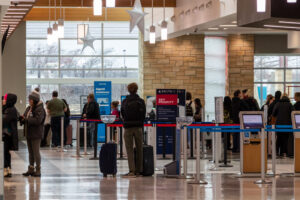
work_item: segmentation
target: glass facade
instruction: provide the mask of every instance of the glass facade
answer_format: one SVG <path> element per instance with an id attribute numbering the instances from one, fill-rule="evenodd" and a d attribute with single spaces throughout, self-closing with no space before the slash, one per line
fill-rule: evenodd
<path id="1" fill-rule="evenodd" d="M 60 97 L 66 99 L 70 106 L 72 113 L 80 113 L 80 96 L 84 96 L 93 91 L 93 81 L 112 81 L 113 85 L 112 100 L 120 100 L 120 96 L 126 94 L 126 85 L 130 82 L 139 82 L 139 34 L 136 29 L 131 33 L 129 33 L 129 22 L 85 22 L 89 27 L 89 32 L 95 39 L 93 44 L 94 50 L 89 47 L 82 51 L 83 45 L 77 43 L 77 25 L 83 22 L 65 22 L 65 33 L 64 37 L 51 45 L 47 45 L 47 32 L 48 22 L 39 22 L 31 21 L 26 23 L 26 53 L 27 87 L 27 95 L 36 87 L 41 87 L 41 96 L 44 101 L 51 99 L 51 94 L 53 90 L 58 90 Z"/>
<path id="2" fill-rule="evenodd" d="M 287 93 L 292 100 L 295 92 L 300 92 L 300 56 L 288 55 L 256 55 L 254 58 L 254 92 L 255 98 L 259 101 L 260 105 L 263 105 L 265 101 L 268 94 L 274 95 L 277 90 Z"/>

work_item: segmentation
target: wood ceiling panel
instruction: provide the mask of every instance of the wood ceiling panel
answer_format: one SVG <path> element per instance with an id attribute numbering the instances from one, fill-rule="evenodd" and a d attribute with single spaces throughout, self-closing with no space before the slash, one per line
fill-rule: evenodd
<path id="1" fill-rule="evenodd" d="M 81 7 L 82 1 L 80 0 L 62 0 L 62 6 L 69 7 Z M 134 0 L 116 0 L 116 7 L 132 7 L 134 3 Z M 49 6 L 49 0 L 37 0 L 34 6 L 38 6 L 42 7 Z M 165 0 L 166 7 L 176 7 L 176 0 Z M 152 7 L 152 0 L 141 0 L 142 6 L 145 7 Z M 92 7 L 93 5 L 93 0 L 83 0 L 83 7 Z M 154 0 L 154 7 L 163 7 L 163 0 Z M 59 6 L 60 0 L 56 0 L 57 6 L 58 4 Z M 54 5 L 54 2 L 55 0 L 51 0 L 51 4 Z M 105 8 L 105 0 L 103 0 L 103 5 Z"/>
<path id="2" fill-rule="evenodd" d="M 103 9 L 103 15 L 101 16 L 94 16 L 93 13 L 93 8 L 64 8 L 64 16 L 65 21 L 119 21 L 128 21 L 130 20 L 130 16 L 127 12 L 127 10 L 132 8 L 111 8 Z M 49 19 L 49 9 L 47 8 L 33 8 L 27 15 L 24 20 L 27 21 L 48 21 Z M 55 11 L 55 9 L 51 9 L 50 13 L 51 17 L 51 21 L 55 19 L 54 15 Z M 56 11 L 57 15 L 56 19 L 60 18 L 59 17 L 59 10 L 57 7 Z"/>

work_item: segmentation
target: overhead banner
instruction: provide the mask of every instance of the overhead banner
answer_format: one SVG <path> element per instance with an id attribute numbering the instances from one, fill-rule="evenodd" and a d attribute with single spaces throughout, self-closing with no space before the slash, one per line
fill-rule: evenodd
<path id="1" fill-rule="evenodd" d="M 110 115 L 111 113 L 112 89 L 112 85 L 110 81 L 95 81 L 94 84 L 94 92 L 95 98 L 100 107 L 100 115 Z"/>
<path id="2" fill-rule="evenodd" d="M 177 114 L 177 110 L 178 98 L 177 89 L 157 89 L 156 94 L 156 104 L 157 120 L 160 121 L 175 122 L 176 120 Z"/>

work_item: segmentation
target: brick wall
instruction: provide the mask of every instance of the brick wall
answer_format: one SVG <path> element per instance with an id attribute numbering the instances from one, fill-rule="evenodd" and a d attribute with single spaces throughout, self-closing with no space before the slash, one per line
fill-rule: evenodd
<path id="1" fill-rule="evenodd" d="M 251 95 L 253 94 L 254 82 L 254 69 L 253 71 L 254 63 L 254 35 L 229 35 L 228 38 L 228 75 L 227 82 L 228 80 L 227 89 L 227 94 L 233 95 L 234 91 L 238 89 L 249 89 Z"/>
<path id="2" fill-rule="evenodd" d="M 141 84 L 143 87 L 143 97 L 155 95 L 157 89 L 185 89 L 193 94 L 193 97 L 201 98 L 202 102 L 204 99 L 204 35 L 191 35 L 189 36 L 183 36 L 165 41 L 158 42 L 154 45 L 147 42 L 143 43 L 143 53 L 142 58 L 143 62 L 143 66 L 141 70 Z"/>

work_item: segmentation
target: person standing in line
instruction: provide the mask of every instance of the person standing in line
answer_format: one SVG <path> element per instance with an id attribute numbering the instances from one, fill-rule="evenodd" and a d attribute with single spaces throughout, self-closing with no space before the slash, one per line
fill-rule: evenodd
<path id="1" fill-rule="evenodd" d="M 230 97 L 229 96 L 225 96 L 224 99 L 223 105 L 224 109 L 224 123 L 228 124 L 232 124 L 233 123 L 232 116 L 232 101 Z M 230 150 L 231 148 L 231 133 L 225 133 L 225 134 L 227 138 L 227 149 Z"/>
<path id="2" fill-rule="evenodd" d="M 82 116 L 83 119 L 87 119 L 98 120 L 100 119 L 100 107 L 98 103 L 97 103 L 93 94 L 92 93 L 88 95 L 87 100 L 88 101 L 85 105 L 83 109 Z M 87 123 L 88 133 L 90 139 L 90 143 L 87 145 L 91 147 L 93 146 L 93 140 L 96 127 L 96 124 L 94 123 Z"/>
<path id="3" fill-rule="evenodd" d="M 234 93 L 234 96 L 232 100 L 232 117 L 233 123 L 237 124 L 241 124 L 240 123 L 239 115 L 240 111 L 245 111 L 249 110 L 249 108 L 247 104 L 243 99 L 242 101 L 242 94 L 240 90 L 236 90 Z M 234 135 L 233 133 L 233 147 L 232 152 L 236 152 L 236 153 L 240 151 L 240 135 L 239 133 L 235 133 Z"/>
<path id="4" fill-rule="evenodd" d="M 186 116 L 194 116 L 194 112 L 195 108 L 194 109 L 195 105 L 193 103 L 192 98 L 192 94 L 190 92 L 186 92 Z"/>
<path id="5" fill-rule="evenodd" d="M 273 114 L 273 111 L 275 106 L 280 100 L 282 95 L 281 91 L 276 91 L 274 100 L 270 105 L 268 109 L 269 123 L 270 124 L 274 125 L 276 123 L 276 119 L 274 118 L 272 114 Z"/>
<path id="6" fill-rule="evenodd" d="M 144 100 L 140 98 L 137 94 L 138 89 L 138 85 L 136 83 L 132 83 L 127 86 L 129 94 L 126 98 L 121 105 L 121 113 L 123 120 L 123 125 L 125 129 L 125 133 L 124 136 L 128 159 L 129 171 L 130 172 L 123 176 L 123 178 L 134 178 L 137 176 L 141 176 L 143 169 L 143 130 L 144 122 L 146 114 L 146 106 Z M 136 147 L 136 163 L 134 157 L 134 150 L 133 152 L 134 142 Z"/>
<path id="7" fill-rule="evenodd" d="M 269 107 L 272 102 L 273 102 L 274 98 L 272 94 L 268 94 L 270 95 L 267 95 L 267 98 L 265 104 L 261 107 L 261 111 L 265 110 L 264 109 L 264 106 L 267 105 Z"/>
<path id="8" fill-rule="evenodd" d="M 296 102 L 294 106 L 294 108 L 296 111 L 300 111 L 300 92 L 296 92 L 294 96 L 294 98 Z"/>
<path id="9" fill-rule="evenodd" d="M 10 177 L 12 176 L 11 167 L 11 156 L 10 151 L 13 150 L 18 150 L 18 128 L 17 130 L 18 115 L 19 115 L 17 110 L 15 107 L 15 105 L 17 101 L 17 96 L 14 94 L 6 94 L 3 98 L 2 105 L 3 103 L 2 112 L 2 139 L 4 143 L 4 177 Z"/>
<path id="10" fill-rule="evenodd" d="M 291 114 L 294 109 L 290 101 L 290 100 L 286 94 L 284 94 L 281 99 L 275 106 L 272 115 L 276 120 L 276 125 L 291 125 L 292 123 Z M 293 143 L 294 141 L 293 137 L 293 133 L 285 132 L 287 133 L 278 132 L 277 135 L 277 141 L 276 145 L 277 149 L 277 155 L 281 157 L 287 155 L 290 157 L 294 156 L 293 155 Z"/>
<path id="11" fill-rule="evenodd" d="M 57 91 L 53 91 L 52 96 L 52 100 L 48 102 L 47 109 L 51 117 L 51 122 L 52 140 L 52 147 L 57 147 L 61 145 L 61 138 L 60 140 L 61 134 L 61 118 L 64 117 L 66 110 L 67 112 L 67 107 L 65 103 L 60 99 L 58 97 L 58 93 Z"/>
<path id="12" fill-rule="evenodd" d="M 116 116 L 116 120 L 119 120 L 120 118 L 120 112 L 118 108 L 119 104 L 119 101 L 113 101 L 111 104 L 111 108 L 112 112 L 111 110 L 111 115 L 115 115 Z"/>
<path id="13" fill-rule="evenodd" d="M 62 99 L 62 100 L 65 104 L 67 108 L 65 112 L 63 113 L 65 113 L 64 118 L 64 145 L 66 145 L 67 138 L 67 134 L 66 131 L 67 133 L 67 128 L 70 124 L 70 118 L 71 114 L 70 110 L 69 105 L 65 99 Z"/>
<path id="14" fill-rule="evenodd" d="M 45 105 L 46 112 L 46 116 L 44 124 L 44 133 L 43 138 L 41 142 L 41 147 L 45 147 L 49 144 L 47 144 L 47 140 L 51 127 L 51 117 L 47 109 L 47 104 L 48 106 L 49 101 L 46 101 L 46 107 Z"/>
<path id="15" fill-rule="evenodd" d="M 29 105 L 26 109 L 23 116 L 21 118 L 21 123 L 24 124 L 24 128 L 25 136 L 27 140 L 28 151 L 29 155 L 29 164 L 27 172 L 23 173 L 23 176 L 29 176 L 40 177 L 41 175 L 41 161 L 40 148 L 42 137 L 44 130 L 44 124 L 46 116 L 46 114 L 43 103 L 40 100 L 40 95 L 35 91 L 33 91 L 29 96 Z M 34 164 L 36 164 L 36 166 L 34 169 Z"/>
<path id="16" fill-rule="evenodd" d="M 198 98 L 197 97 L 194 101 L 195 106 L 195 110 L 194 117 L 195 122 L 202 122 L 202 107 L 201 100 Z"/>

